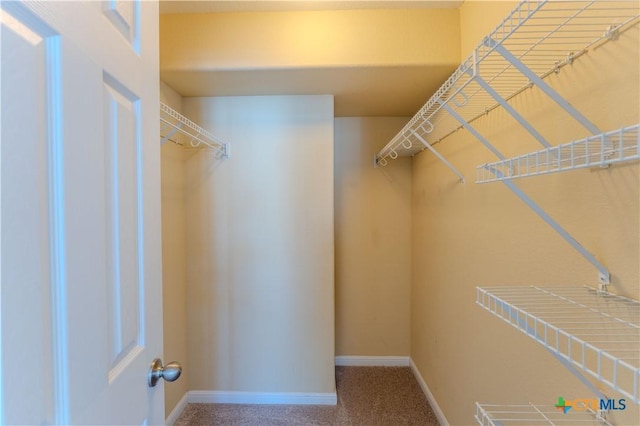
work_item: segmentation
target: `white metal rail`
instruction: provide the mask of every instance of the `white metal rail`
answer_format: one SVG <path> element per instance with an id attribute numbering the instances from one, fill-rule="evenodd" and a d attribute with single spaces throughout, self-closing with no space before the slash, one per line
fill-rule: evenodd
<path id="1" fill-rule="evenodd" d="M 516 157 L 478 166 L 477 170 L 476 183 L 484 183 L 553 173 L 583 168 L 600 167 L 605 167 L 612 164 L 640 159 L 640 124 L 626 127 L 557 146 L 548 148 Z"/>
<path id="2" fill-rule="evenodd" d="M 211 133 L 168 106 L 161 102 L 160 105 L 160 117 L 161 139 L 162 144 L 168 141 L 181 145 L 195 148 L 203 146 L 210 148 L 213 151 L 216 158 L 227 159 L 229 156 L 229 145 L 221 141 Z"/>
<path id="3" fill-rule="evenodd" d="M 385 165 L 387 161 L 401 155 L 412 155 L 425 149 L 425 143 L 433 145 L 461 127 L 461 122 L 444 107 L 448 107 L 469 123 L 501 104 L 517 120 L 546 148 L 551 145 L 513 109 L 505 102 L 534 83 L 542 83 L 542 79 L 574 61 L 594 46 L 605 40 L 615 40 L 621 32 L 635 22 L 640 14 L 640 7 L 637 2 L 611 1 L 568 1 L 524 0 L 514 10 L 473 52 L 391 141 L 376 156 L 376 164 Z M 547 93 L 575 119 L 582 123 L 592 134 L 601 133 L 597 128 L 559 96 Z"/>
<path id="4" fill-rule="evenodd" d="M 537 425 L 541 426 L 560 425 L 587 425 L 600 426 L 604 425 L 611 426 L 609 422 L 604 419 L 599 419 L 596 412 L 590 409 L 582 409 L 578 411 L 575 410 L 565 413 L 552 404 L 542 405 L 529 404 L 523 405 L 504 405 L 482 404 L 476 403 L 476 413 L 475 417 L 478 423 L 482 426 L 496 426 L 523 425 L 532 426 Z"/>
<path id="5" fill-rule="evenodd" d="M 555 355 L 571 363 L 577 368 L 629 398 L 636 404 L 640 403 L 640 302 L 587 287 L 568 287 L 544 288 L 532 287 L 505 287 L 477 288 L 477 304 L 534 339 Z"/>

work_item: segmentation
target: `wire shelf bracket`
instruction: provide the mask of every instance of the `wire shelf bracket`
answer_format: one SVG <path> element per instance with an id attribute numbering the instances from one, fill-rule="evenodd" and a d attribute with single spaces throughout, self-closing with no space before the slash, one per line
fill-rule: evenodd
<path id="1" fill-rule="evenodd" d="M 491 47 L 502 56 L 513 66 L 532 82 L 531 83 L 539 88 L 549 97 L 583 126 L 593 134 L 602 133 L 599 129 L 552 88 L 540 77 L 536 74 L 507 49 L 502 45 L 490 38 L 486 38 L 485 41 L 489 47 Z"/>
<path id="2" fill-rule="evenodd" d="M 208 131 L 182 115 L 167 105 L 161 102 L 160 105 L 160 122 L 161 144 L 170 141 L 180 145 L 196 148 L 204 146 L 212 150 L 216 158 L 221 159 L 229 159 L 229 144 L 222 141 Z"/>
<path id="3" fill-rule="evenodd" d="M 508 179 L 503 179 L 504 176 L 500 170 L 489 167 L 484 168 L 496 176 L 495 180 L 499 180 L 503 183 L 535 213 L 555 231 L 581 255 L 598 270 L 598 281 L 603 290 L 610 282 L 610 273 L 606 267 L 591 253 L 586 249 L 567 231 L 516 185 Z M 482 135 L 456 111 L 449 104 L 443 103 L 443 108 L 480 142 L 503 162 L 508 162 L 503 154 L 499 151 Z"/>
<path id="4" fill-rule="evenodd" d="M 476 288 L 476 303 L 480 306 L 535 340 L 552 353 L 571 364 L 579 371 L 585 373 L 632 400 L 636 404 L 640 404 L 640 302 L 588 287 L 568 287 L 546 288 L 531 286 L 527 287 L 506 287 Z"/>

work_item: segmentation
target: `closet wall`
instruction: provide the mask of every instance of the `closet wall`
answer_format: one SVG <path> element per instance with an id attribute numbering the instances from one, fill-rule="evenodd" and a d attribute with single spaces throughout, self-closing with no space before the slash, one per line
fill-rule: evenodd
<path id="1" fill-rule="evenodd" d="M 206 149 L 188 153 L 185 163 L 187 277 L 189 382 L 190 390 L 334 394 L 334 273 L 333 200 L 333 96 L 268 96 L 183 98 L 184 114 L 232 145 L 230 160 L 217 160 Z"/>
<path id="2" fill-rule="evenodd" d="M 187 343 L 187 311 L 186 264 L 187 260 L 186 243 L 185 178 L 185 149 L 171 142 L 166 142 L 161 148 L 162 234 L 163 304 L 164 349 L 163 362 L 179 361 L 183 368 L 183 374 L 180 379 L 172 383 L 165 383 L 165 419 L 189 389 Z M 182 110 L 182 97 L 161 81 L 160 90 L 160 100 L 178 112 Z"/>
<path id="3" fill-rule="evenodd" d="M 478 185 L 474 183 L 475 167 L 486 162 L 495 161 L 495 157 L 466 131 L 459 131 L 436 146 L 469 180 L 464 184 L 429 152 L 422 152 L 412 162 L 412 237 L 411 356 L 451 424 L 473 424 L 474 402 L 525 404 L 529 402 L 554 404 L 560 395 L 566 398 L 590 398 L 594 395 L 541 346 L 475 304 L 475 286 L 526 285 L 597 286 L 597 271 L 501 183 Z M 608 267 L 612 274 L 612 290 L 635 299 L 640 295 L 639 167 L 638 162 L 604 169 L 591 169 L 520 179 L 516 183 Z M 604 131 L 638 123 L 639 115 L 639 30 L 637 24 L 615 41 L 600 46 L 545 80 Z M 528 89 L 510 102 L 554 145 L 585 137 L 588 133 L 537 89 Z M 530 136 L 501 109 L 496 109 L 472 124 L 507 157 L 540 149 Z M 460 10 L 464 57 L 505 16 L 514 4 L 485 7 L 484 3 L 466 1 Z M 639 417 L 638 407 L 628 402 L 627 410 L 609 415 L 614 424 L 636 424 Z M 606 390 L 608 398 L 622 397 Z"/>
<path id="4" fill-rule="evenodd" d="M 350 117 L 335 119 L 335 225 L 336 247 L 336 356 L 409 356 L 409 325 L 411 224 L 411 158 L 400 158 L 383 168 L 373 168 L 373 159 L 378 150 L 405 125 L 407 117 Z"/>

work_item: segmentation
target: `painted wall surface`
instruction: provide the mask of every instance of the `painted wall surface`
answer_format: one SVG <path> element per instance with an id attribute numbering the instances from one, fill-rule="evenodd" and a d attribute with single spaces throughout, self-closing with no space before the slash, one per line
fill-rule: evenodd
<path id="1" fill-rule="evenodd" d="M 191 14 L 169 14 L 160 16 L 161 34 L 161 68 L 168 70 L 194 70 L 271 68 L 276 69 L 299 67 L 312 68 L 334 66 L 366 66 L 370 65 L 403 66 L 426 64 L 432 65 L 457 63 L 459 55 L 459 18 L 457 9 L 388 9 L 258 12 Z"/>
<path id="2" fill-rule="evenodd" d="M 184 151 L 182 147 L 167 141 L 161 148 L 161 164 L 162 230 L 163 292 L 164 362 L 179 361 L 183 368 L 183 376 L 174 382 L 165 384 L 165 417 L 168 416 L 188 390 L 187 321 L 186 280 L 186 232 Z M 177 111 L 181 111 L 182 97 L 161 81 L 160 88 L 160 100 Z"/>
<path id="3" fill-rule="evenodd" d="M 334 256 L 333 215 L 333 96 L 269 96 L 257 97 L 183 98 L 184 114 L 231 144 L 231 159 L 217 161 L 210 152 L 202 149 L 186 155 L 186 205 L 187 243 L 189 384 L 191 390 L 219 390 L 223 391 L 335 393 L 334 364 Z"/>
<path id="4" fill-rule="evenodd" d="M 519 1 L 507 1 L 466 0 L 459 9 L 460 29 L 461 57 L 462 61 L 472 54 L 473 51 L 484 37 L 497 27 L 497 25 L 517 7 Z"/>
<path id="5" fill-rule="evenodd" d="M 321 94 L 334 94 L 334 116 L 400 116 L 412 114 L 439 86 L 458 65 L 460 58 L 460 31 L 458 9 L 397 9 L 325 10 L 187 14 L 164 14 L 160 16 L 161 34 L 161 78 L 185 96 L 215 96 Z"/>
<path id="6" fill-rule="evenodd" d="M 379 148 L 388 142 L 407 121 L 405 117 L 336 118 L 335 123 L 335 223 L 336 249 L 336 355 L 387 356 L 409 356 L 409 319 L 411 255 L 411 158 L 401 158 L 382 168 L 373 168 L 373 159 Z"/>
<path id="7" fill-rule="evenodd" d="M 501 183 L 478 185 L 473 183 L 476 166 L 496 160 L 494 156 L 466 131 L 458 131 L 437 146 L 441 153 L 468 177 L 465 185 L 430 153 L 424 152 L 415 157 L 412 166 L 412 235 L 411 355 L 450 423 L 456 425 L 474 424 L 474 402 L 515 404 L 531 402 L 553 405 L 559 396 L 567 398 L 588 398 L 594 395 L 539 344 L 475 304 L 475 286 L 530 285 L 597 286 L 598 272 Z M 603 263 L 612 273 L 612 291 L 636 299 L 640 298 L 639 166 L 637 162 L 604 169 L 588 169 L 517 180 L 517 184 Z M 565 98 L 604 131 L 638 123 L 639 115 L 639 29 L 637 24 L 616 41 L 604 44 L 547 79 Z M 510 102 L 554 145 L 586 137 L 587 133 L 537 89 L 528 89 Z M 500 108 L 473 122 L 475 128 L 508 157 L 541 149 L 530 136 Z M 629 402 L 627 410 L 610 415 L 613 424 L 637 424 L 638 407 Z M 483 8 L 468 8 L 466 1 L 461 11 L 464 18 L 488 21 L 490 17 Z M 622 397 L 603 388 L 611 399 Z M 493 17 L 496 24 L 502 15 Z"/>

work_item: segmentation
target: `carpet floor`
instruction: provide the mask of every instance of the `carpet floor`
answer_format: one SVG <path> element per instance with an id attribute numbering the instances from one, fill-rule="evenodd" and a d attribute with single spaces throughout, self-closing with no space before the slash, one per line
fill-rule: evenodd
<path id="1" fill-rule="evenodd" d="M 364 426 L 439 425 L 437 420 L 410 368 L 406 367 L 336 367 L 337 405 L 333 406 L 319 405 L 255 405 L 233 404 L 188 404 L 174 426 L 202 425 L 249 426 L 316 426 L 335 425 Z"/>

